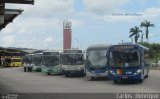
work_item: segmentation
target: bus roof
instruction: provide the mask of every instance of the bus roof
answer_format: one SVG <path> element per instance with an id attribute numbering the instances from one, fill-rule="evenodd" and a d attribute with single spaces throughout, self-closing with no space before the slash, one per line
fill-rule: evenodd
<path id="1" fill-rule="evenodd" d="M 59 55 L 61 53 L 58 51 L 47 51 L 43 52 L 43 55 Z"/>
<path id="2" fill-rule="evenodd" d="M 82 50 L 78 49 L 66 49 L 62 52 L 65 53 L 82 53 Z"/>
<path id="3" fill-rule="evenodd" d="M 148 50 L 150 49 L 142 45 L 138 44 L 118 44 L 116 45 L 111 45 L 110 48 L 114 47 L 115 46 L 137 46 L 143 49 Z"/>
<path id="4" fill-rule="evenodd" d="M 89 46 L 87 49 L 87 51 L 93 49 L 102 49 L 107 48 L 105 49 L 109 48 L 110 45 L 104 44 L 96 44 Z"/>

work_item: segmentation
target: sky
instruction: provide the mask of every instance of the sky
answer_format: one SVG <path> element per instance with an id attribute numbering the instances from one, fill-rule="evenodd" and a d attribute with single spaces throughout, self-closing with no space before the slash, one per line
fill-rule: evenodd
<path id="1" fill-rule="evenodd" d="M 149 38 L 149 42 L 156 43 L 160 43 L 160 34 L 159 36 L 160 30 L 160 0 L 35 0 L 35 5 L 13 4 L 6 4 L 5 8 L 20 9 L 24 10 L 22 14 L 18 16 L 15 20 L 4 28 L 0 33 L 0 46 L 5 47 L 20 47 L 24 48 L 45 49 L 63 49 L 63 20 L 70 20 L 72 23 L 72 46 L 73 48 L 77 47 L 81 49 L 85 49 L 89 46 L 93 44 L 115 44 L 119 43 L 123 40 L 125 42 L 130 42 L 129 33 L 130 29 L 136 26 L 140 26 L 140 23 L 145 20 L 149 21 L 154 24 L 155 24 L 155 28 L 150 28 Z M 140 28 L 144 32 L 145 28 Z"/>

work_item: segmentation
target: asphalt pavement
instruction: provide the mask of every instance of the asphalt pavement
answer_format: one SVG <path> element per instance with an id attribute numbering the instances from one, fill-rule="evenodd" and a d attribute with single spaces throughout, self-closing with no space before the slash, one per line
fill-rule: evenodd
<path id="1" fill-rule="evenodd" d="M 24 72 L 22 67 L 18 67 L 14 68 L 0 68 L 0 92 L 3 93 L 35 93 L 39 94 L 40 93 L 46 93 L 50 95 L 50 96 L 54 95 L 50 93 L 62 93 L 64 94 L 62 95 L 58 95 L 61 96 L 65 95 L 65 93 L 83 93 L 87 94 L 87 95 L 91 93 L 99 93 L 97 94 L 104 93 L 159 93 L 160 91 L 160 70 L 150 70 L 149 77 L 146 79 L 145 79 L 143 83 L 129 82 L 125 82 L 118 84 L 114 84 L 112 80 L 106 79 L 99 79 L 92 81 L 88 81 L 84 78 L 86 77 L 65 77 L 61 75 L 53 75 L 47 76 L 49 75 L 38 72 Z M 41 96 L 42 97 L 43 96 L 39 95 L 37 96 Z M 104 98 L 106 97 L 104 94 Z M 55 95 L 58 96 L 57 94 Z M 80 94 L 78 95 L 81 96 Z"/>

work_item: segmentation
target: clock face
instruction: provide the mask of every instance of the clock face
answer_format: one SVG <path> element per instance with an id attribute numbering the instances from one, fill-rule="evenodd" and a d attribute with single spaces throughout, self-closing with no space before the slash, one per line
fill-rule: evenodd
<path id="1" fill-rule="evenodd" d="M 65 22 L 64 24 L 64 28 L 67 29 L 71 29 L 71 23 L 69 22 Z"/>

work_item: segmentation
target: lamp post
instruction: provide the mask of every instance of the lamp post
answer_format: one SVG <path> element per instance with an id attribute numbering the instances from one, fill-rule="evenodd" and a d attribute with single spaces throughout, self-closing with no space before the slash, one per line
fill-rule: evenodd
<path id="1" fill-rule="evenodd" d="M 76 47 L 78 50 L 78 38 L 75 38 L 76 42 Z"/>

